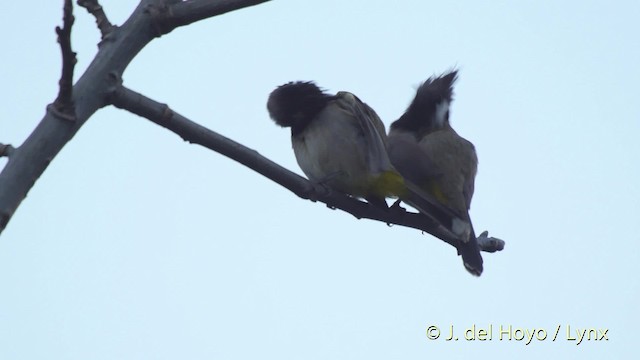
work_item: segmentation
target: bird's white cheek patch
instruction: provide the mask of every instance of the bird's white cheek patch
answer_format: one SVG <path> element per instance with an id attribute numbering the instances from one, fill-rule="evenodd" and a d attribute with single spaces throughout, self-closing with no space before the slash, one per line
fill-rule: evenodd
<path id="1" fill-rule="evenodd" d="M 443 126 L 446 119 L 446 115 L 449 110 L 449 101 L 446 101 L 446 100 L 441 102 L 436 105 L 435 116 L 435 122 L 438 128 L 440 128 Z"/>

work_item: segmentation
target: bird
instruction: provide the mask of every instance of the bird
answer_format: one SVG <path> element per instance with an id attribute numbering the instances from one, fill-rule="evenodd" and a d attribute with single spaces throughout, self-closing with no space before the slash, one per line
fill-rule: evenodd
<path id="1" fill-rule="evenodd" d="M 278 126 L 291 128 L 291 138 L 293 150 L 298 164 L 310 181 L 326 185 L 330 188 L 356 197 L 363 198 L 377 206 L 386 206 L 385 198 L 401 192 L 405 186 L 403 179 L 391 164 L 386 151 L 386 131 L 383 123 L 374 110 L 352 93 L 341 91 L 334 95 L 329 94 L 311 81 L 294 81 L 277 87 L 269 96 L 267 103 L 267 109 L 271 117 Z"/>
<path id="2" fill-rule="evenodd" d="M 374 110 L 351 92 L 341 91 L 333 95 L 326 92 L 311 81 L 293 81 L 280 86 L 271 92 L 267 101 L 267 109 L 272 120 L 279 126 L 291 129 L 291 143 L 298 165 L 310 181 L 323 184 L 334 190 L 359 198 L 367 200 L 370 204 L 388 209 L 385 198 L 399 198 L 424 214 L 438 221 L 447 232 L 451 233 L 456 220 L 464 224 L 452 211 L 415 185 L 405 179 L 393 166 L 387 152 L 387 143 L 385 126 Z M 467 236 L 468 229 L 462 226 L 454 236 Z"/>
<path id="3" fill-rule="evenodd" d="M 453 88 L 458 76 L 458 71 L 453 69 L 438 76 L 430 77 L 418 87 L 414 98 L 404 113 L 395 121 L 390 126 L 387 142 L 387 151 L 392 164 L 403 177 L 429 194 L 441 204 L 453 212 L 458 217 L 453 219 L 453 227 L 464 228 L 464 233 L 457 247 L 466 269 L 474 275 L 480 276 L 483 270 L 483 261 L 469 214 L 470 205 L 474 192 L 478 161 L 476 150 L 472 143 L 459 135 L 450 125 L 450 108 L 453 97 Z"/>

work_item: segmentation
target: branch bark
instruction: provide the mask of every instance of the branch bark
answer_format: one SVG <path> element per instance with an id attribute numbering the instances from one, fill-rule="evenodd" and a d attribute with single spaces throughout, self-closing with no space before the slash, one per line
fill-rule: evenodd
<path id="1" fill-rule="evenodd" d="M 221 1 L 201 0 L 191 0 L 189 1 L 181 1 L 176 3 L 171 6 L 168 16 L 164 19 L 164 33 L 168 33 L 177 27 L 187 25 L 200 20 L 230 12 L 241 8 L 261 4 L 270 0 L 242 0 L 238 1 L 228 0 Z"/>
<path id="2" fill-rule="evenodd" d="M 12 145 L 8 144 L 4 144 L 0 143 L 0 157 L 10 157 L 13 153 L 15 150 L 15 149 Z"/>
<path id="3" fill-rule="evenodd" d="M 101 33 L 101 38 L 104 39 L 112 30 L 113 26 L 108 19 L 106 14 L 104 10 L 97 0 L 78 0 L 77 3 L 80 6 L 85 8 L 89 13 L 95 17 L 97 25 Z"/>

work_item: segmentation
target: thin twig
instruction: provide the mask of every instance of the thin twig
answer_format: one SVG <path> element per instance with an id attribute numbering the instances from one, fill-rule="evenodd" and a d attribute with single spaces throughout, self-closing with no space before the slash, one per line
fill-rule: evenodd
<path id="1" fill-rule="evenodd" d="M 124 109 L 147 119 L 175 133 L 188 142 L 198 144 L 222 154 L 248 167 L 290 190 L 302 198 L 325 203 L 329 208 L 336 208 L 347 212 L 359 219 L 364 218 L 380 221 L 389 224 L 393 224 L 418 229 L 431 234 L 455 247 L 459 246 L 459 240 L 443 230 L 438 222 L 422 214 L 408 212 L 398 206 L 385 210 L 341 193 L 331 191 L 326 188 L 317 185 L 264 157 L 257 152 L 200 125 L 171 110 L 167 105 L 157 102 L 127 88 L 120 86 L 115 89 L 110 98 L 111 103 L 118 108 Z M 491 252 L 498 250 L 494 248 L 482 249 Z"/>
<path id="2" fill-rule="evenodd" d="M 104 39 L 112 31 L 114 27 L 109 20 L 105 12 L 102 7 L 97 0 L 78 0 L 77 3 L 80 6 L 85 8 L 89 13 L 95 17 L 97 25 L 101 33 L 101 38 Z"/>
<path id="3" fill-rule="evenodd" d="M 58 41 L 61 47 L 62 59 L 62 70 L 61 77 L 59 81 L 59 93 L 53 104 L 52 110 L 56 116 L 71 121 L 75 121 L 75 108 L 72 96 L 73 78 L 74 68 L 77 61 L 76 57 L 76 53 L 72 51 L 71 42 L 71 32 L 74 21 L 73 10 L 73 5 L 71 0 L 65 0 L 63 11 L 63 28 L 57 27 L 55 29 L 58 36 Z"/>

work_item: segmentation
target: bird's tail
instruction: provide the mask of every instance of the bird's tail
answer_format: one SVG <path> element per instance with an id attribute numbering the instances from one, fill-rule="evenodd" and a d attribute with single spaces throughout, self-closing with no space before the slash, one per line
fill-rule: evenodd
<path id="1" fill-rule="evenodd" d="M 459 237 L 463 235 L 464 239 L 469 232 L 470 224 L 464 230 L 460 225 L 469 223 L 461 218 L 462 217 L 454 212 L 449 208 L 443 205 L 429 194 L 424 191 L 405 178 L 404 181 L 404 188 L 402 192 L 397 194 L 401 200 L 425 214 L 435 219 L 449 232 Z"/>
<path id="2" fill-rule="evenodd" d="M 407 187 L 404 193 L 400 196 L 401 200 L 420 211 L 422 213 L 434 219 L 455 239 L 458 253 L 462 258 L 464 266 L 468 272 L 475 276 L 480 276 L 483 270 L 483 261 L 473 227 L 468 216 L 464 219 L 426 194 L 410 182 L 404 181 Z M 466 229 L 461 231 L 459 230 L 461 222 L 466 225 Z"/>
<path id="3" fill-rule="evenodd" d="M 465 267 L 468 272 L 475 276 L 480 276 L 483 271 L 483 260 L 481 255 L 480 250 L 475 233 L 471 225 L 471 230 L 468 242 L 460 242 L 457 248 L 458 254 L 462 257 L 463 263 Z"/>

